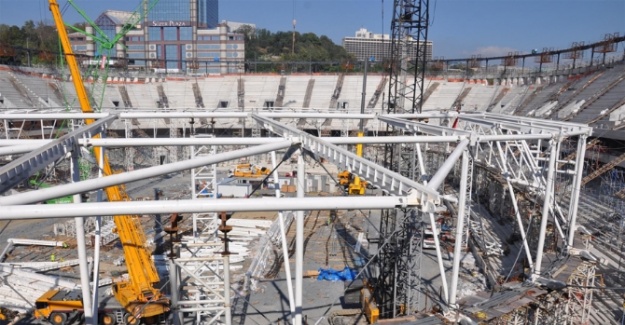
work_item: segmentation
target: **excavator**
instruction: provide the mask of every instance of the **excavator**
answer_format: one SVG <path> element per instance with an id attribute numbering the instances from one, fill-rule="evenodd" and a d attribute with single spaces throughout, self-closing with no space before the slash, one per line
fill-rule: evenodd
<path id="1" fill-rule="evenodd" d="M 143 321 L 147 323 L 153 323 L 170 311 L 170 299 L 161 292 L 157 286 L 160 281 L 157 271 L 146 245 L 145 235 L 141 226 L 138 216 L 126 215 L 116 215 L 113 219 L 121 242 L 128 272 L 128 279 L 114 282 L 112 286 L 112 291 L 118 308 L 99 310 L 99 323 L 109 325 L 121 323 L 132 325 L 138 324 Z M 81 314 L 82 304 L 82 298 L 74 292 L 60 289 L 52 289 L 41 296 L 36 302 L 35 317 L 47 320 L 55 325 L 68 324 L 68 318 Z M 53 16 L 68 67 L 70 71 L 80 106 L 83 113 L 94 113 L 92 109 L 67 33 L 61 14 L 57 0 L 49 0 L 49 6 Z M 109 201 L 126 201 L 130 200 L 123 185 L 104 188 Z M 94 154 L 97 162 L 102 156 L 104 176 L 113 175 L 107 156 L 103 155 L 102 148 L 94 148 Z M 95 120 L 87 117 L 84 122 L 91 125 Z"/>

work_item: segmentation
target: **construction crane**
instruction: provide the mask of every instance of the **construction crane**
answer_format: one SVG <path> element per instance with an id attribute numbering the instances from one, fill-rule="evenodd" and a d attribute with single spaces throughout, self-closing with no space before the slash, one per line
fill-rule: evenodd
<path id="1" fill-rule="evenodd" d="M 140 225 L 138 216 L 118 215 L 113 218 L 122 245 L 129 278 L 113 283 L 113 293 L 123 312 L 123 319 L 126 324 L 137 324 L 143 319 L 153 320 L 168 312 L 170 308 L 170 300 L 156 286 L 160 280 L 154 264 L 147 249 L 145 235 Z M 57 0 L 49 0 L 49 4 L 59 36 L 60 40 L 71 75 L 81 109 L 83 113 L 94 113 L 85 89 L 75 56 L 74 56 Z M 37 302 L 36 317 L 45 318 L 54 324 L 63 325 L 70 314 L 65 306 L 72 301 L 78 303 L 74 308 L 83 304 L 80 296 L 72 300 L 55 300 L 54 297 L 64 294 L 58 288 L 44 294 Z M 109 201 L 128 201 L 129 198 L 123 186 L 112 186 L 104 189 Z M 107 156 L 103 155 L 102 148 L 94 148 L 94 154 L 97 161 L 103 160 L 103 172 L 106 177 L 113 174 Z M 114 324 L 116 318 L 109 314 L 105 314 L 100 317 L 101 322 L 107 324 Z M 87 118 L 84 123 L 89 124 L 94 123 L 95 119 Z"/>
<path id="2" fill-rule="evenodd" d="M 146 7 L 135 10 L 116 33 L 111 37 L 104 31 L 80 8 L 75 4 L 73 0 L 68 0 L 68 4 L 72 6 L 85 20 L 89 26 L 91 26 L 94 32 L 90 33 L 77 27 L 68 24 L 67 27 L 77 32 L 82 34 L 96 42 L 98 46 L 98 50 L 95 57 L 91 60 L 88 60 L 86 75 L 95 81 L 91 85 L 91 94 L 92 106 L 97 111 L 101 110 L 103 96 L 106 88 L 106 83 L 108 75 L 108 68 L 111 62 L 115 62 L 118 64 L 125 65 L 126 58 L 116 58 L 113 61 L 113 51 L 126 34 L 136 27 L 143 20 L 145 16 L 159 1 L 157 0 L 141 1 L 141 8 L 145 2 Z"/>
<path id="3" fill-rule="evenodd" d="M 421 284 L 421 254 L 419 249 L 412 249 L 413 246 L 420 246 L 419 231 L 421 223 L 417 214 L 393 209 L 383 211 L 380 226 L 380 240 L 392 237 L 396 239 L 381 247 L 377 259 L 379 274 L 375 280 L 373 298 L 377 306 L 380 318 L 391 318 L 401 314 L 410 314 L 418 310 Z M 391 26 L 390 70 L 387 110 L 388 114 L 401 113 L 421 113 L 422 106 L 426 64 L 428 55 L 429 0 L 395 0 Z M 412 146 L 387 144 L 384 151 L 384 162 L 386 167 L 407 177 L 413 179 L 417 177 L 416 151 Z M 389 125 L 386 131 L 390 135 L 399 133 Z M 366 315 L 369 320 L 374 315 Z"/>

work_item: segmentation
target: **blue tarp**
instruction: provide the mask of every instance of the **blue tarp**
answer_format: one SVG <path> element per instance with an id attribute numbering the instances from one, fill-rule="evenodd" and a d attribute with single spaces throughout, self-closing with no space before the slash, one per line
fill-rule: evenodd
<path id="1" fill-rule="evenodd" d="M 317 280 L 340 281 L 351 281 L 355 279 L 357 275 L 356 270 L 346 267 L 342 270 L 335 270 L 331 268 L 327 269 L 319 268 L 319 274 Z"/>

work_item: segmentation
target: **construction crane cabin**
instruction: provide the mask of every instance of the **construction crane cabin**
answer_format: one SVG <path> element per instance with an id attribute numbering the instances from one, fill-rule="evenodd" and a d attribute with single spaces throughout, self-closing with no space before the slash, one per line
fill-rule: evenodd
<path id="1" fill-rule="evenodd" d="M 128 279 L 113 283 L 112 289 L 114 298 L 103 301 L 92 312 L 86 308 L 84 301 L 91 301 L 81 296 L 79 292 L 54 289 L 47 292 L 36 301 L 36 317 L 46 319 L 54 325 L 67 324 L 73 318 L 85 315 L 93 316 L 92 322 L 97 321 L 103 324 L 114 324 L 118 323 L 133 324 L 138 324 L 143 320 L 150 322 L 154 321 L 165 315 L 170 309 L 170 299 L 166 296 L 156 287 L 160 280 L 154 264 L 147 249 L 145 235 L 139 222 L 138 216 L 124 215 L 118 215 L 113 218 L 122 245 L 128 273 Z M 71 74 L 79 103 L 83 113 L 94 113 L 90 102 L 72 49 L 58 4 L 57 0 L 49 0 L 50 11 L 52 13 L 66 61 Z M 109 201 L 128 201 L 129 197 L 122 186 L 112 186 L 104 189 Z M 103 175 L 108 176 L 114 174 L 106 156 L 102 152 L 100 148 L 95 148 L 94 155 L 99 162 L 102 157 L 103 165 Z M 95 119 L 87 118 L 84 123 L 89 124 L 94 123 Z"/>

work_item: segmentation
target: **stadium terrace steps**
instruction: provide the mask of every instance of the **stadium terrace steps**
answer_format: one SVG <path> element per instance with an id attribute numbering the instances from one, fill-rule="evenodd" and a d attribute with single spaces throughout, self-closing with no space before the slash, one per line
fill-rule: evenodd
<path id="1" fill-rule="evenodd" d="M 334 92 L 335 86 L 338 79 L 338 75 L 330 75 L 328 76 L 315 76 L 315 83 L 312 94 L 311 99 L 310 107 L 313 108 L 326 109 L 330 107 L 330 103 L 331 97 Z"/>
<path id="2" fill-rule="evenodd" d="M 193 90 L 193 86 L 195 83 L 191 84 L 190 82 L 180 81 L 169 81 L 163 84 L 163 93 L 167 95 L 168 104 L 170 108 L 185 108 L 183 109 L 195 108 L 197 107 L 196 100 Z"/>
<path id="3" fill-rule="evenodd" d="M 439 82 L 440 84 L 432 93 L 428 99 L 423 105 L 422 111 L 427 111 L 445 109 L 450 109 L 462 91 L 465 84 L 462 82 Z"/>

